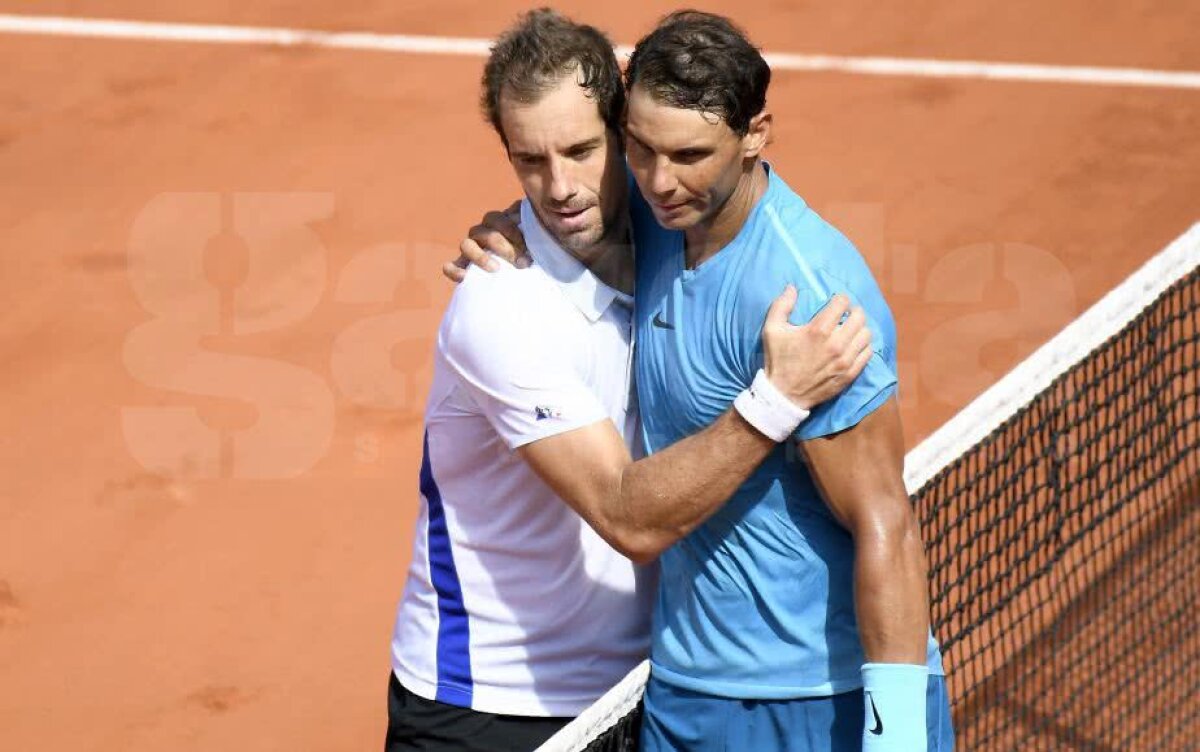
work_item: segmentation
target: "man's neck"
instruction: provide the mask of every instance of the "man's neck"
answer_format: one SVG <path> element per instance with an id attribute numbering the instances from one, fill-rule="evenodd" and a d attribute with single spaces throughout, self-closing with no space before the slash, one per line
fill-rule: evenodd
<path id="1" fill-rule="evenodd" d="M 685 231 L 686 263 L 688 268 L 694 268 L 710 258 L 731 242 L 741 229 L 754 207 L 766 192 L 768 185 L 768 176 L 761 159 L 756 159 L 750 168 L 744 172 L 733 192 L 712 218 Z"/>
<path id="2" fill-rule="evenodd" d="M 585 251 L 578 252 L 568 251 L 600 280 L 609 286 L 625 294 L 632 294 L 634 289 L 635 270 L 628 210 L 623 209 L 620 213 L 617 222 L 607 236 Z"/>

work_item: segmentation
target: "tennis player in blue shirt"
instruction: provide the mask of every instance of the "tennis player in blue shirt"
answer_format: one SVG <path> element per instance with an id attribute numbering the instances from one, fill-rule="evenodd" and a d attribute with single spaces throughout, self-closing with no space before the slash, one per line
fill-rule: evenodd
<path id="1" fill-rule="evenodd" d="M 786 283 L 800 292 L 794 321 L 813 316 L 834 292 L 845 292 L 867 312 L 876 353 L 849 389 L 816 409 L 794 434 L 799 453 L 780 445 L 718 513 L 662 555 L 642 748 L 649 750 L 939 750 L 953 744 L 939 650 L 930 633 L 926 562 L 920 531 L 902 482 L 903 443 L 896 397 L 896 332 L 891 313 L 864 260 L 847 239 L 810 209 L 760 157 L 770 135 L 771 117 L 764 104 L 771 71 L 756 48 L 724 17 L 683 11 L 669 17 L 637 45 L 627 68 L 626 158 L 642 194 L 632 197 L 631 214 L 639 257 L 636 288 L 637 376 L 647 450 L 655 452 L 707 426 L 760 370 L 761 317 Z"/>
<path id="2" fill-rule="evenodd" d="M 792 323 L 809 320 L 835 292 L 847 293 L 868 314 L 874 352 L 862 374 L 839 396 L 815 408 L 788 445 L 779 446 L 716 514 L 662 554 L 642 740 L 643 750 L 811 750 L 815 752 L 933 752 L 953 749 L 953 734 L 939 649 L 930 632 L 926 561 L 920 532 L 902 481 L 903 441 L 896 399 L 896 333 L 891 313 L 866 264 L 850 242 L 809 208 L 761 157 L 772 127 L 765 100 L 771 72 L 759 52 L 727 18 L 686 10 L 669 16 L 637 45 L 627 68 L 626 155 L 639 191 L 631 191 L 629 210 L 637 254 L 636 303 L 636 374 L 646 448 L 654 453 L 707 427 L 761 374 L 763 314 L 787 284 L 798 290 Z"/>

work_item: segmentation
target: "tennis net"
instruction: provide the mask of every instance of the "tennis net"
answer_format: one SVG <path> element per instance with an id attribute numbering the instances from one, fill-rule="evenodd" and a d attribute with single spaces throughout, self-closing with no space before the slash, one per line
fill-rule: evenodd
<path id="1" fill-rule="evenodd" d="M 930 561 L 932 624 L 942 646 L 960 750 L 1171 750 L 1188 748 L 1200 734 L 1200 380 L 1200 226 L 1196 225 L 906 456 L 906 482 L 922 523 Z M 644 664 L 541 748 L 544 752 L 634 752 L 648 666 Z"/>

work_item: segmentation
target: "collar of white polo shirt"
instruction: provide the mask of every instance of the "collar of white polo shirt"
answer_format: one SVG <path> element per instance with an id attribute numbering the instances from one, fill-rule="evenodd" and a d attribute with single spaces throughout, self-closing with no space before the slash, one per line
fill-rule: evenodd
<path id="1" fill-rule="evenodd" d="M 560 246 L 544 227 L 533 210 L 528 199 L 521 201 L 520 222 L 526 245 L 534 262 L 558 283 L 566 296 L 590 322 L 595 323 L 615 300 L 628 306 L 632 306 L 632 297 L 620 292 L 604 283 L 571 254 Z"/>

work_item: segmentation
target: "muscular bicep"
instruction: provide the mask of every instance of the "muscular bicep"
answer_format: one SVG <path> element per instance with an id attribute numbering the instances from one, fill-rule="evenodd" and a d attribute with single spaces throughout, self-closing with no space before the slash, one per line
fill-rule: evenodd
<path id="1" fill-rule="evenodd" d="M 893 398 L 849 430 L 824 438 L 803 443 L 813 474 L 830 508 L 854 539 L 854 599 L 861 643 L 868 662 L 924 664 L 927 659 L 929 620 L 927 567 L 919 526 L 904 487 L 902 475 L 903 447 L 897 403 Z"/>
<path id="2" fill-rule="evenodd" d="M 613 519 L 611 500 L 619 497 L 623 470 L 633 461 L 628 448 L 611 420 L 604 419 L 579 428 L 561 433 L 523 445 L 516 452 L 552 490 L 615 548 L 622 549 L 614 528 L 623 521 Z"/>
<path id="3" fill-rule="evenodd" d="M 853 533 L 865 526 L 878 526 L 894 513 L 908 513 L 908 500 L 903 481 L 903 438 L 897 399 L 890 398 L 851 428 L 835 434 L 800 442 L 811 473 L 827 504 L 840 523 Z"/>

